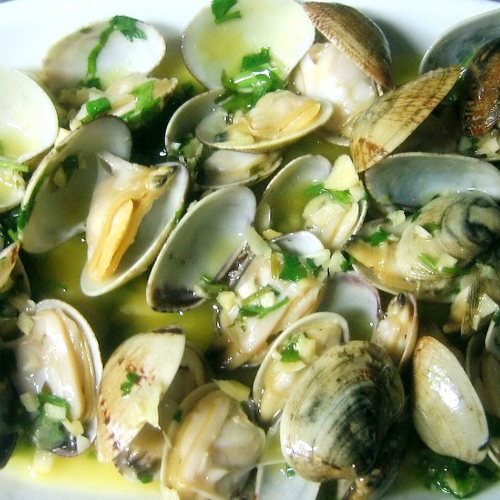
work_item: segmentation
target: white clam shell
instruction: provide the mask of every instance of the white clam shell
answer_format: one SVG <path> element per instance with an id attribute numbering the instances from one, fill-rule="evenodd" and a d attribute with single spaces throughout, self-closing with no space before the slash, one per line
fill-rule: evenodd
<path id="1" fill-rule="evenodd" d="M 114 117 L 104 117 L 95 120 L 70 133 L 64 140 L 51 150 L 40 164 L 29 181 L 21 207 L 19 226 L 19 234 L 23 247 L 27 252 L 38 253 L 49 251 L 83 231 L 94 187 L 97 179 L 98 167 L 97 154 L 107 150 L 123 158 L 129 158 L 132 144 L 130 131 L 123 121 Z"/>
<path id="2" fill-rule="evenodd" d="M 145 37 L 133 38 L 126 37 L 118 30 L 113 31 L 104 45 L 97 58 L 96 65 L 97 70 L 96 75 L 100 79 L 101 87 L 106 88 L 114 82 L 127 75 L 136 72 L 148 74 L 158 65 L 164 56 L 166 48 L 165 41 L 160 32 L 150 24 L 137 20 L 135 27 L 143 33 Z M 111 19 L 100 20 L 71 33 L 57 41 L 47 52 L 42 63 L 41 74 L 42 79 L 51 90 L 56 93 L 64 89 L 75 88 L 88 77 L 88 67 L 90 54 L 100 43 L 101 34 L 109 28 Z"/>
<path id="3" fill-rule="evenodd" d="M 452 456 L 469 463 L 480 463 L 485 457 L 489 436 L 486 418 L 482 404 L 471 382 L 462 366 L 452 352 L 436 339 L 425 335 L 417 342 L 413 359 L 413 422 L 420 437 L 432 450 L 443 455 Z"/>
<path id="4" fill-rule="evenodd" d="M 230 12 L 237 11 L 241 12 L 241 18 L 216 24 L 209 5 L 200 11 L 187 26 L 182 36 L 182 52 L 186 65 L 195 78 L 210 89 L 221 87 L 221 78 L 223 70 L 231 77 L 239 72 L 243 56 L 258 52 L 264 47 L 270 47 L 271 56 L 281 70 L 281 74 L 284 79 L 314 41 L 315 29 L 299 3 L 289 0 L 239 0 Z"/>
<path id="5" fill-rule="evenodd" d="M 53 102 L 41 86 L 28 76 L 16 70 L 0 65 L 0 142 L 2 146 L 2 156 L 9 160 L 24 163 L 51 148 L 56 139 L 59 127 L 57 113 Z"/>
<path id="6" fill-rule="evenodd" d="M 153 309 L 162 311 L 187 309 L 199 304 L 206 299 L 199 294 L 202 278 L 214 279 L 236 257 L 246 240 L 246 232 L 253 222 L 256 205 L 255 196 L 249 188 L 242 186 L 234 186 L 217 190 L 189 206 L 187 211 L 166 242 L 156 260 L 149 277 L 146 293 L 147 302 Z"/>

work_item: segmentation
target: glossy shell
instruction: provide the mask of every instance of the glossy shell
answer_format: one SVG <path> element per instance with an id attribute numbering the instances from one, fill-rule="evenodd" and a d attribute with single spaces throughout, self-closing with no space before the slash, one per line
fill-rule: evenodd
<path id="1" fill-rule="evenodd" d="M 355 8 L 339 3 L 313 2 L 305 2 L 303 7 L 318 31 L 347 55 L 368 75 L 382 87 L 389 88 L 393 86 L 391 70 L 391 55 L 388 41 L 380 28 L 371 20 Z"/>
<path id="2" fill-rule="evenodd" d="M 130 157 L 132 143 L 130 131 L 124 122 L 114 117 L 103 117 L 79 128 L 70 134 L 50 151 L 36 170 L 28 183 L 25 195 L 21 205 L 21 213 L 18 223 L 20 239 L 25 250 L 31 253 L 42 253 L 55 248 L 75 235 L 83 231 L 98 173 L 98 153 L 107 151 L 126 159 Z"/>
<path id="3" fill-rule="evenodd" d="M 164 56 L 166 48 L 164 38 L 157 29 L 147 23 L 123 16 L 116 16 L 109 19 L 95 22 L 76 31 L 57 41 L 47 52 L 42 63 L 41 78 L 51 91 L 58 93 L 64 89 L 71 89 L 79 86 L 81 82 L 91 77 L 99 79 L 101 88 L 105 88 L 118 79 L 132 73 L 138 72 L 148 74 L 158 65 Z M 95 71 L 91 71 L 91 52 L 98 50 L 95 65 Z M 105 39 L 103 34 L 108 35 Z"/>
<path id="4" fill-rule="evenodd" d="M 228 187 L 214 192 L 189 206 L 187 211 L 168 239 L 157 258 L 150 274 L 147 286 L 146 297 L 149 305 L 155 310 L 166 311 L 183 310 L 197 306 L 206 299 L 201 286 L 204 278 L 213 280 L 236 258 L 246 240 L 246 232 L 253 222 L 256 204 L 255 197 L 248 187 Z"/>
<path id="5" fill-rule="evenodd" d="M 67 431 L 62 442 L 50 446 L 49 450 L 64 456 L 73 456 L 83 452 L 94 440 L 96 433 L 96 419 L 97 391 L 102 377 L 102 364 L 99 346 L 95 335 L 90 326 L 81 313 L 66 302 L 53 299 L 46 299 L 36 304 L 35 310 L 24 314 L 22 320 L 24 335 L 13 344 L 18 367 L 12 378 L 20 395 L 35 395 L 35 397 L 48 390 L 51 395 L 66 401 L 69 406 L 62 420 L 78 424 L 80 431 L 73 433 L 71 425 L 65 424 Z M 44 443 L 50 438 L 43 435 L 46 431 L 42 427 L 41 435 L 35 436 L 35 443 Z M 38 411 L 35 407 L 27 409 Z M 44 403 L 40 399 L 40 408 Z M 37 444 L 43 448 L 47 445 Z"/>
<path id="6" fill-rule="evenodd" d="M 1 158 L 21 163 L 26 163 L 52 147 L 56 139 L 59 128 L 57 112 L 51 99 L 41 86 L 28 76 L 18 71 L 4 66 L 0 66 L 0 142 L 2 146 Z"/>
<path id="7" fill-rule="evenodd" d="M 452 66 L 431 71 L 392 90 L 379 97 L 355 123 L 352 131 L 350 147 L 354 163 L 358 171 L 364 171 L 387 156 L 407 138 L 430 114 L 446 95 L 456 82 L 460 73 L 460 67 Z"/>
<path id="8" fill-rule="evenodd" d="M 419 435 L 427 445 L 437 453 L 458 458 L 469 463 L 480 463 L 485 457 L 489 434 L 483 406 L 466 373 L 454 355 L 442 344 L 432 337 L 424 336 L 417 343 L 413 360 L 413 421 Z"/>
<path id="9" fill-rule="evenodd" d="M 284 456 L 297 473 L 313 481 L 354 477 L 368 472 L 373 465 L 382 442 L 388 430 L 403 409 L 404 397 L 402 382 L 394 365 L 384 350 L 377 345 L 362 341 L 351 342 L 331 348 L 320 357 L 293 390 L 283 410 L 280 429 L 282 449 Z"/>
<path id="10" fill-rule="evenodd" d="M 189 174 L 186 167 L 179 163 L 165 163 L 149 167 L 130 163 L 109 153 L 103 153 L 99 155 L 100 166 L 97 183 L 94 189 L 89 211 L 86 221 L 86 237 L 88 249 L 88 258 L 81 275 L 81 288 L 84 293 L 91 296 L 100 295 L 114 289 L 145 271 L 153 262 L 171 231 L 184 207 L 189 183 Z M 131 213 L 120 216 L 131 205 Z"/>
<path id="11" fill-rule="evenodd" d="M 253 392 L 253 398 L 259 407 L 259 418 L 266 423 L 275 419 L 281 411 L 292 389 L 309 368 L 320 355 L 334 345 L 349 341 L 349 328 L 345 319 L 338 314 L 326 312 L 318 312 L 306 316 L 293 323 L 278 336 L 269 349 L 254 379 Z"/>
<path id="12" fill-rule="evenodd" d="M 298 3 L 290 0 L 241 0 L 229 10 L 229 15 L 240 13 L 241 17 L 227 22 L 216 23 L 209 5 L 200 11 L 187 26 L 182 37 L 182 54 L 187 67 L 194 77 L 209 89 L 220 88 L 223 70 L 231 77 L 240 72 L 243 56 L 254 53 L 259 53 L 262 47 L 269 47 L 272 59 L 279 69 L 283 80 L 314 41 L 314 27 Z"/>

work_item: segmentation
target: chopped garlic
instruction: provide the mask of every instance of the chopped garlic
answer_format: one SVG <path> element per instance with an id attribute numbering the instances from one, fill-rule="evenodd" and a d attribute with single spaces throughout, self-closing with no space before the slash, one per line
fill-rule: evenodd
<path id="1" fill-rule="evenodd" d="M 332 170 L 324 185 L 326 189 L 344 190 L 348 190 L 358 185 L 359 185 L 359 178 L 352 161 L 348 155 L 344 154 L 339 156 L 333 165 Z"/>
<path id="2" fill-rule="evenodd" d="M 390 213 L 389 213 L 387 217 L 393 226 L 397 226 L 402 224 L 406 221 L 406 217 L 404 211 L 402 210 L 397 210 Z"/>
<path id="3" fill-rule="evenodd" d="M 82 435 L 78 435 L 76 438 L 77 451 L 80 454 L 87 450 L 90 446 L 90 442 L 88 438 Z"/>
<path id="4" fill-rule="evenodd" d="M 414 230 L 416 235 L 423 239 L 425 239 L 427 240 L 432 238 L 432 236 L 425 228 L 420 225 L 416 225 Z"/>
<path id="5" fill-rule="evenodd" d="M 304 334 L 299 336 L 295 346 L 301 359 L 307 362 L 312 360 L 315 355 L 316 351 L 316 341 L 308 337 Z"/>
<path id="6" fill-rule="evenodd" d="M 27 392 L 20 395 L 20 400 L 23 405 L 28 412 L 33 412 L 37 411 L 40 406 L 40 404 L 36 394 L 33 392 Z"/>
<path id="7" fill-rule="evenodd" d="M 230 291 L 221 291 L 217 296 L 217 301 L 222 309 L 226 311 L 230 311 L 232 308 L 236 306 L 236 296 L 234 292 Z"/>
<path id="8" fill-rule="evenodd" d="M 65 420 L 66 416 L 66 408 L 50 403 L 45 403 L 44 406 L 44 410 L 47 416 L 48 417 L 53 420 L 57 421 L 61 421 Z"/>
<path id="9" fill-rule="evenodd" d="M 79 436 L 83 435 L 84 431 L 83 424 L 78 420 L 70 420 L 66 419 L 62 421 L 62 422 L 64 426 L 69 433 L 74 436 Z"/>
<path id="10" fill-rule="evenodd" d="M 245 401 L 249 398 L 250 394 L 250 390 L 247 386 L 242 383 L 235 380 L 214 380 L 220 389 L 232 397 L 241 402 Z"/>
<path id="11" fill-rule="evenodd" d="M 23 334 L 28 335 L 30 334 L 33 328 L 34 322 L 33 316 L 25 312 L 21 312 L 18 317 L 17 321 L 17 325 L 20 330 Z"/>
<path id="12" fill-rule="evenodd" d="M 328 265 L 328 269 L 331 276 L 337 273 L 342 271 L 342 266 L 346 260 L 342 253 L 339 251 L 334 251 L 331 256 L 330 261 Z"/>
<path id="13" fill-rule="evenodd" d="M 457 259 L 450 255 L 445 253 L 440 256 L 436 264 L 439 270 L 440 269 L 447 268 L 454 268 L 457 262 Z"/>

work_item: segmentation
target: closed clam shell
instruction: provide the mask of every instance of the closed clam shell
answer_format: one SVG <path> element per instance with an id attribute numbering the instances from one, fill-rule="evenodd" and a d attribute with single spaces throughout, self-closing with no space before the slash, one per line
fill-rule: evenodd
<path id="1" fill-rule="evenodd" d="M 413 421 L 420 438 L 436 453 L 454 457 L 469 463 L 480 463 L 486 456 L 486 449 L 489 437 L 487 421 L 482 404 L 473 386 L 464 369 L 452 352 L 434 337 L 424 336 L 417 342 L 413 359 Z"/>
<path id="2" fill-rule="evenodd" d="M 284 406 L 280 430 L 282 451 L 289 464 L 299 474 L 313 481 L 356 477 L 369 471 L 377 456 L 380 445 L 389 428 L 401 412 L 404 404 L 404 392 L 401 380 L 396 368 L 383 348 L 367 341 L 352 341 L 331 348 L 320 357 L 298 383 Z"/>

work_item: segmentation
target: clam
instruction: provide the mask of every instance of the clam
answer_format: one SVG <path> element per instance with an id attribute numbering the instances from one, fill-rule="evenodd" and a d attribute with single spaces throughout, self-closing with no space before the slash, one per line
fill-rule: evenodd
<path id="1" fill-rule="evenodd" d="M 194 77 L 209 89 L 221 88 L 223 72 L 230 77 L 234 77 L 242 71 L 241 66 L 244 57 L 261 51 L 262 47 L 268 47 L 271 55 L 271 68 L 276 69 L 280 77 L 284 80 L 313 42 L 315 34 L 313 25 L 298 3 L 292 0 L 239 0 L 237 5 L 230 7 L 227 12 L 212 11 L 209 5 L 198 12 L 185 29 L 182 38 L 182 53 L 186 66 Z"/>
<path id="2" fill-rule="evenodd" d="M 486 457 L 489 433 L 483 406 L 468 376 L 455 356 L 440 341 L 428 336 L 422 336 L 417 343 L 413 359 L 413 422 L 419 435 L 429 448 L 440 454 L 454 457 L 469 463 L 479 463 Z"/>
<path id="3" fill-rule="evenodd" d="M 385 313 L 376 326 L 372 336 L 371 341 L 383 347 L 388 353 L 400 372 L 403 371 L 411 359 L 417 339 L 419 329 L 418 320 L 417 301 L 413 295 L 400 293 L 390 300 Z"/>
<path id="4" fill-rule="evenodd" d="M 102 152 L 98 157 L 100 168 L 86 220 L 87 262 L 82 272 L 81 279 L 81 290 L 88 295 L 97 295 L 106 293 L 145 271 L 154 260 L 175 224 L 179 215 L 183 209 L 189 185 L 189 175 L 187 170 L 182 164 L 169 162 L 149 167 L 127 161 L 108 152 Z"/>
<path id="5" fill-rule="evenodd" d="M 249 188 L 242 186 L 233 186 L 218 190 L 191 204 L 161 250 L 152 268 L 147 284 L 146 297 L 149 305 L 155 310 L 168 311 L 184 310 L 197 306 L 207 299 L 207 295 L 203 288 L 204 284 L 210 283 L 222 275 L 239 253 L 246 240 L 246 232 L 253 222 L 256 203 L 255 196 Z"/>
<path id="6" fill-rule="evenodd" d="M 400 220 L 393 218 L 392 222 L 377 220 L 370 222 L 349 244 L 346 249 L 356 261 L 355 266 L 378 286 L 393 293 L 404 292 L 412 292 L 419 298 L 430 297 L 441 300 L 450 301 L 455 283 L 474 262 L 478 255 L 492 246 L 498 239 L 500 215 L 498 206 L 487 194 L 479 192 L 464 192 L 436 198 L 425 205 L 413 215 Z"/>
<path id="7" fill-rule="evenodd" d="M 282 413 L 280 431 L 282 450 L 287 461 L 297 473 L 312 481 L 325 481 L 329 479 L 352 478 L 365 474 L 370 471 L 389 429 L 403 411 L 404 395 L 402 381 L 395 366 L 384 349 L 375 344 L 364 341 L 351 341 L 328 349 L 311 367 L 296 385 L 285 405 Z"/>
<path id="8" fill-rule="evenodd" d="M 244 265 L 229 288 L 221 290 L 215 297 L 219 335 L 213 347 L 217 363 L 232 369 L 242 365 L 260 364 L 269 349 L 269 345 L 274 336 L 300 318 L 314 311 L 321 299 L 327 276 L 325 265 L 330 255 L 317 237 L 307 232 L 297 232 L 278 238 L 269 244 L 255 233 L 248 240 L 250 250 Z"/>
<path id="9" fill-rule="evenodd" d="M 29 182 L 21 206 L 21 210 L 18 222 L 18 233 L 24 249 L 31 253 L 42 253 L 52 249 L 83 231 L 98 173 L 98 165 L 97 154 L 106 151 L 126 159 L 130 157 L 132 143 L 129 129 L 123 121 L 115 117 L 102 117 L 79 128 L 68 135 L 49 152 L 34 173 Z"/>
<path id="10" fill-rule="evenodd" d="M 165 459 L 162 474 L 162 490 L 166 498 L 176 493 L 180 499 L 192 498 L 194 494 L 204 498 L 228 499 L 239 495 L 251 471 L 258 463 L 265 441 L 265 432 L 250 420 L 241 406 L 241 399 L 231 392 L 226 390 L 227 384 L 221 385 L 212 382 L 198 389 L 188 396 L 181 405 L 181 415 L 177 424 L 172 428 L 169 437 L 173 445 Z"/>
<path id="11" fill-rule="evenodd" d="M 94 440 L 96 431 L 97 390 L 101 379 L 102 365 L 99 347 L 95 335 L 90 326 L 81 313 L 67 303 L 56 299 L 46 299 L 36 304 L 35 310 L 22 313 L 18 320 L 19 327 L 24 334 L 12 344 L 16 360 L 16 369 L 12 377 L 23 404 L 33 418 L 32 439 L 38 448 L 45 449 L 64 456 L 74 456 L 86 450 Z"/>
<path id="12" fill-rule="evenodd" d="M 194 180 L 202 189 L 208 190 L 236 184 L 251 185 L 272 175 L 281 164 L 281 151 L 275 151 L 268 153 L 255 153 L 243 151 L 226 150 L 210 148 L 199 141 L 195 134 L 196 125 L 209 113 L 217 107 L 216 101 L 220 94 L 220 90 L 213 90 L 198 95 L 187 101 L 176 110 L 167 124 L 165 139 L 166 148 L 169 153 L 187 164 Z"/>
<path id="13" fill-rule="evenodd" d="M 334 250 L 341 250 L 349 238 L 359 229 L 365 218 L 367 207 L 364 188 L 349 157 L 345 155 L 339 156 L 333 165 L 324 157 L 319 155 L 304 155 L 293 160 L 276 174 L 265 190 L 257 208 L 255 227 L 264 236 L 268 232 L 285 234 L 305 229 L 318 236 L 327 249 Z"/>
<path id="14" fill-rule="evenodd" d="M 456 154 L 444 154 L 415 152 L 394 154 L 385 158 L 365 172 L 364 180 L 366 188 L 381 210 L 386 213 L 399 208 L 414 210 L 418 209 L 437 196 L 473 190 L 478 190 L 486 193 L 497 201 L 500 199 L 500 173 L 494 165 L 486 161 Z"/>
<path id="15" fill-rule="evenodd" d="M 318 311 L 327 311 L 339 314 L 346 319 L 350 327 L 350 335 L 353 340 L 369 340 L 380 318 L 382 309 L 380 291 L 358 273 L 352 270 L 343 272 L 339 269 L 332 269 L 332 260 L 335 260 L 335 255 L 329 263 L 330 278 L 326 284 L 322 299 L 318 307 Z"/>
<path id="16" fill-rule="evenodd" d="M 312 46 L 291 74 L 288 85 L 302 94 L 328 100 L 334 104 L 334 111 L 332 116 L 323 129 L 329 136 L 339 140 L 339 136 L 349 138 L 355 119 L 382 93 L 383 89 L 393 87 L 391 71 L 391 59 L 388 41 L 383 33 L 377 25 L 355 8 L 338 3 L 314 2 L 304 2 L 303 7 L 318 31 L 328 42 L 317 42 Z"/>
<path id="17" fill-rule="evenodd" d="M 274 340 L 255 377 L 253 388 L 253 398 L 258 406 L 260 420 L 269 423 L 279 415 L 292 389 L 308 369 L 321 354 L 334 345 L 349 341 L 349 328 L 345 319 L 336 313 L 328 312 L 318 312 L 307 315 L 293 323 L 287 328 Z"/>
<path id="18" fill-rule="evenodd" d="M 32 161 L 52 147 L 56 139 L 59 129 L 56 109 L 51 99 L 38 83 L 28 76 L 18 71 L 4 66 L 0 66 L 0 110 L 2 118 L 0 124 L 0 160 L 21 163 L 27 163 Z"/>
<path id="19" fill-rule="evenodd" d="M 120 471 L 130 479 L 140 480 L 145 476 L 158 477 L 164 448 L 166 442 L 162 434 L 167 431 L 182 399 L 196 387 L 205 382 L 205 369 L 197 351 L 187 343 L 181 330 L 173 324 L 166 328 L 134 335 L 122 343 L 114 352 L 105 365 L 101 384 L 99 389 L 97 419 L 98 424 L 95 446 L 98 459 L 102 462 L 113 461 Z"/>
<path id="20" fill-rule="evenodd" d="M 327 101 L 299 95 L 288 90 L 275 90 L 262 96 L 250 110 L 239 110 L 231 114 L 224 107 L 223 103 L 201 120 L 196 129 L 196 135 L 200 141 L 213 148 L 258 153 L 268 152 L 281 149 L 313 132 L 326 123 L 333 111 L 333 105 Z"/>
<path id="21" fill-rule="evenodd" d="M 460 74 L 460 68 L 456 66 L 451 66 L 430 71 L 410 81 L 395 89 L 388 91 L 378 98 L 355 122 L 351 136 L 350 148 L 353 160 L 358 172 L 365 171 L 388 155 L 407 139 L 415 130 L 432 112 L 448 93 L 457 81 Z"/>
<path id="22" fill-rule="evenodd" d="M 158 116 L 165 105 L 166 100 L 175 90 L 178 82 L 176 78 L 153 78 L 141 73 L 131 73 L 112 83 L 105 90 L 89 89 L 88 94 L 80 90 L 78 94 L 79 99 L 85 98 L 85 102 L 73 113 L 77 113 L 71 118 L 69 125 L 72 130 L 82 123 L 87 123 L 98 116 L 107 115 L 116 116 L 126 121 L 133 130 L 149 125 Z M 72 107 L 76 105 L 74 97 L 68 105 Z"/>
<path id="23" fill-rule="evenodd" d="M 108 19 L 98 21 L 77 30 L 58 40 L 47 52 L 42 63 L 41 78 L 44 83 L 56 96 L 64 90 L 84 86 L 105 89 L 117 80 L 132 73 L 148 74 L 156 68 L 163 58 L 166 50 L 165 41 L 160 32 L 150 24 L 127 16 L 118 15 Z"/>

